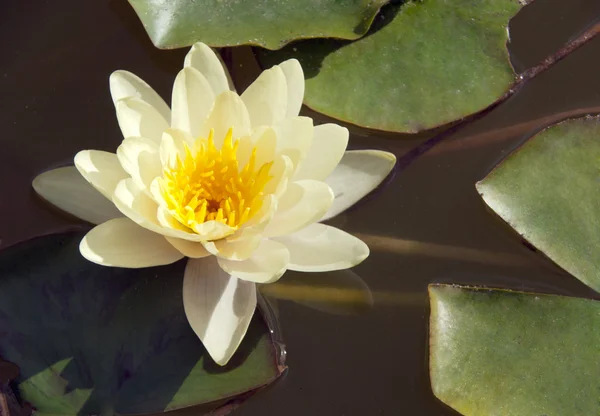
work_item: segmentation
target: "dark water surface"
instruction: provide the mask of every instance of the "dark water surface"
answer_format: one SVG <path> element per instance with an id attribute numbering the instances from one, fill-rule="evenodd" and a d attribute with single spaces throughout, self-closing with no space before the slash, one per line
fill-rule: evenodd
<path id="1" fill-rule="evenodd" d="M 356 208 L 330 222 L 350 232 L 359 233 L 372 245 L 372 255 L 355 270 L 372 290 L 376 307 L 360 316 L 344 316 L 323 313 L 292 302 L 279 301 L 280 322 L 287 346 L 289 371 L 286 377 L 242 406 L 235 415 L 457 415 L 434 398 L 429 386 L 427 353 L 428 322 L 427 284 L 434 282 L 453 282 L 597 298 L 594 292 L 524 244 L 516 234 L 486 208 L 473 187 L 504 156 L 559 113 L 593 111 L 600 112 L 600 39 L 596 39 L 529 83 L 523 90 L 480 121 L 469 125 L 403 169 L 399 169 L 387 187 Z M 167 98 L 187 50 L 161 51 L 154 49 L 126 0 L 96 1 L 0 1 L 0 135 L 0 247 L 41 234 L 72 227 L 77 223 L 48 210 L 34 195 L 29 184 L 36 173 L 69 162 L 79 149 L 93 148 L 114 151 L 121 139 L 108 90 L 108 74 L 119 68 L 138 74 Z M 533 65 L 600 18 L 599 0 L 538 0 L 512 20 L 510 49 L 515 68 L 520 71 Z M 401 156 L 428 136 L 406 138 L 351 127 L 353 148 L 380 148 Z M 246 50 L 233 54 L 234 67 L 249 71 L 236 76 L 239 85 L 246 84 L 253 69 Z"/>

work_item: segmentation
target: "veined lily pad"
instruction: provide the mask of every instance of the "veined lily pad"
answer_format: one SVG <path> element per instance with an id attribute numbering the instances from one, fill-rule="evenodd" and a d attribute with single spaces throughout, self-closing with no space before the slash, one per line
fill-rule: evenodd
<path id="1" fill-rule="evenodd" d="M 575 416 L 600 414 L 600 353 L 600 302 L 589 300 L 549 295 L 530 294 L 500 290 L 476 289 L 432 284 L 429 288 L 431 305 L 430 338 L 430 374 L 433 391 L 438 398 L 466 416 Z"/>
<path id="2" fill-rule="evenodd" d="M 388 0 L 268 0 L 258 3 L 254 1 L 204 0 L 128 0 L 136 11 L 154 44 L 160 48 L 177 48 L 191 45 L 199 41 L 215 47 L 248 44 L 261 46 L 271 49 L 278 49 L 292 40 L 320 37 L 330 37 L 346 39 L 355 39 L 365 34 L 379 10 Z"/>
<path id="3" fill-rule="evenodd" d="M 501 217 L 525 238 L 559 265 L 589 286 L 600 292 L 600 123 L 598 118 L 584 118 L 564 122 L 546 129 L 529 140 L 494 169 L 487 177 L 477 184 L 477 189 L 487 204 Z"/>
<path id="4" fill-rule="evenodd" d="M 190 327 L 184 314 L 182 296 L 183 263 L 162 267 L 132 270 L 100 267 L 85 260 L 77 250 L 82 234 L 65 234 L 43 237 L 14 246 L 0 253 L 0 357 L 20 366 L 20 376 L 15 385 L 22 400 L 31 403 L 39 415 L 133 414 L 158 412 L 226 399 L 268 384 L 281 374 L 268 328 L 257 313 L 240 348 L 227 366 L 221 368 L 213 362 Z"/>
<path id="5" fill-rule="evenodd" d="M 428 0 L 424 1 L 408 1 L 401 5 L 386 6 L 374 24 L 372 33 L 357 41 L 313 40 L 296 43 L 276 52 L 259 52 L 260 59 L 268 66 L 292 57 L 298 58 L 303 65 L 307 79 L 304 103 L 318 112 L 362 126 L 383 130 L 413 133 L 447 123 L 482 109 L 501 97 L 516 78 L 506 48 L 508 37 L 507 28 L 509 21 L 523 6 L 518 0 Z"/>

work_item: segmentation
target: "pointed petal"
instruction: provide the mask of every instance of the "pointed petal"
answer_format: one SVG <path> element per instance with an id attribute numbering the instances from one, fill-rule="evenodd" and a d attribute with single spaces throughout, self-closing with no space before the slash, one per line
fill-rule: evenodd
<path id="1" fill-rule="evenodd" d="M 163 133 L 159 148 L 160 159 L 160 163 L 163 168 L 166 166 L 174 167 L 178 156 L 183 160 L 185 157 L 185 146 L 186 144 L 191 147 L 190 143 L 193 142 L 192 136 L 188 133 L 181 130 L 173 129 L 169 129 Z"/>
<path id="2" fill-rule="evenodd" d="M 369 254 L 368 246 L 359 239 L 337 228 L 318 223 L 309 226 L 295 233 L 273 239 L 287 246 L 290 254 L 290 261 L 288 268 L 292 270 L 307 272 L 340 270 L 352 267 L 362 262 Z"/>
<path id="3" fill-rule="evenodd" d="M 270 283 L 279 279 L 285 272 L 289 261 L 290 255 L 286 247 L 282 244 L 272 240 L 264 239 L 260 244 L 251 257 L 246 260 L 240 261 L 229 260 L 220 258 L 218 260 L 220 266 L 228 273 L 237 278 L 257 283 Z"/>
<path id="4" fill-rule="evenodd" d="M 270 69 L 263 71 L 260 75 L 244 92 L 241 97 L 247 108 L 249 113 L 251 123 L 253 127 L 276 124 L 285 118 L 287 106 L 287 92 L 286 79 L 282 70 L 279 66 L 275 66 Z"/>
<path id="5" fill-rule="evenodd" d="M 68 213 L 85 221 L 95 224 L 99 224 L 114 218 L 122 216 L 113 203 L 88 183 L 74 166 L 69 166 L 45 172 L 37 176 L 33 181 L 32 185 L 35 191 L 43 198 L 55 206 Z"/>
<path id="6" fill-rule="evenodd" d="M 294 117 L 298 115 L 302 105 L 305 87 L 305 82 L 303 70 L 298 60 L 294 59 L 290 59 L 278 65 L 282 69 L 286 79 L 287 93 L 287 98 L 286 117 Z"/>
<path id="7" fill-rule="evenodd" d="M 203 75 L 195 69 L 190 67 L 187 67 L 180 71 L 175 80 L 172 97 L 172 127 L 178 129 L 188 132 L 194 137 L 198 137 L 202 127 L 212 108 L 215 99 L 215 95 L 209 83 Z"/>
<path id="8" fill-rule="evenodd" d="M 201 242 L 196 242 L 170 237 L 166 237 L 166 240 L 174 246 L 179 252 L 186 257 L 193 258 L 203 258 L 211 255 L 203 246 Z"/>
<path id="9" fill-rule="evenodd" d="M 323 180 L 328 177 L 339 163 L 343 156 L 347 146 L 349 137 L 348 129 L 335 124 L 325 124 L 314 127 L 314 135 L 310 149 L 294 176 L 294 180 L 308 179 Z"/>
<path id="10" fill-rule="evenodd" d="M 256 291 L 255 284 L 232 277 L 223 271 L 218 265 L 214 257 L 202 259 L 190 259 L 187 264 L 184 276 L 183 289 L 183 299 L 185 312 L 191 327 L 203 343 L 206 349 L 215 362 L 220 365 L 226 365 L 239 346 L 245 335 L 255 310 L 256 304 Z"/>
<path id="11" fill-rule="evenodd" d="M 97 226 L 87 233 L 80 243 L 80 252 L 86 259 L 101 265 L 117 267 L 134 268 L 151 267 L 160 265 L 171 264 L 184 256 L 167 242 L 164 237 L 139 226 L 127 218 L 116 218 Z"/>
<path id="12" fill-rule="evenodd" d="M 225 91 L 234 90 L 233 85 L 224 64 L 220 58 L 211 48 L 200 42 L 193 45 L 185 58 L 184 66 L 193 68 L 200 72 L 206 79 L 210 85 L 212 90 L 216 96 Z"/>
<path id="13" fill-rule="evenodd" d="M 292 117 L 284 120 L 273 128 L 277 136 L 277 153 L 287 155 L 292 161 L 295 169 L 299 167 L 309 151 L 313 141 L 314 131 L 313 122 L 311 118 L 305 117 Z"/>
<path id="14" fill-rule="evenodd" d="M 396 157 L 392 154 L 387 152 L 375 150 L 358 150 L 354 151 L 346 151 L 340 163 L 325 181 L 333 190 L 335 195 L 335 199 L 329 210 L 321 220 L 324 221 L 335 216 L 349 208 L 377 187 L 387 176 L 393 168 L 396 162 Z"/>
<path id="15" fill-rule="evenodd" d="M 159 144 L 163 132 L 169 127 L 168 121 L 152 106 L 139 98 L 133 97 L 120 100 L 116 103 L 116 109 L 118 122 L 124 138 L 131 137 L 145 137 Z"/>
<path id="16" fill-rule="evenodd" d="M 117 157 L 124 170 L 129 173 L 139 186 L 143 188 L 149 188 L 153 180 L 162 174 L 160 160 L 156 143 L 148 139 L 140 137 L 129 137 L 124 139 L 120 146 L 117 149 Z"/>
<path id="17" fill-rule="evenodd" d="M 85 150 L 78 152 L 74 159 L 75 166 L 82 176 L 107 198 L 111 199 L 114 191 L 117 185 L 121 180 L 130 177 L 123 169 L 118 159 L 116 154 L 102 151 L 92 150 Z"/>
<path id="18" fill-rule="evenodd" d="M 324 182 L 311 180 L 304 180 L 290 183 L 287 190 L 279 200 L 277 213 L 265 229 L 264 234 L 267 237 L 272 237 L 279 236 L 295 232 L 319 220 L 327 211 L 331 205 L 334 199 L 334 194 L 330 187 Z"/>
<path id="19" fill-rule="evenodd" d="M 210 114 L 201 132 L 201 137 L 208 137 L 210 129 L 214 129 L 214 143 L 217 148 L 221 147 L 229 128 L 233 128 L 233 134 L 234 138 L 245 136 L 250 134 L 250 119 L 245 105 L 239 96 L 235 92 L 227 91 L 216 97 L 214 105 Z"/>
<path id="20" fill-rule="evenodd" d="M 126 98 L 135 97 L 144 101 L 156 109 L 162 116 L 165 120 L 169 121 L 171 112 L 169 107 L 159 94 L 154 91 L 145 81 L 129 71 L 119 70 L 112 73 L 109 80 L 111 96 L 115 105 L 120 100 Z"/>
<path id="21" fill-rule="evenodd" d="M 265 194 L 272 194 L 279 197 L 286 191 L 290 177 L 293 173 L 293 164 L 290 158 L 284 155 L 279 155 L 274 160 L 270 172 L 272 179 L 268 182 L 263 190 Z"/>

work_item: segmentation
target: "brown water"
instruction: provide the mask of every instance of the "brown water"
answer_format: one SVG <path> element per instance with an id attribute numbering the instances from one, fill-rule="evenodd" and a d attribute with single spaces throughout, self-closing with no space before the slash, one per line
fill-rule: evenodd
<path id="1" fill-rule="evenodd" d="M 373 246 L 370 258 L 355 269 L 372 291 L 376 307 L 361 315 L 349 316 L 326 314 L 292 302 L 278 301 L 280 321 L 287 347 L 289 372 L 283 379 L 242 406 L 235 415 L 453 415 L 458 414 L 434 398 L 429 387 L 427 352 L 428 319 L 427 284 L 434 282 L 448 282 L 593 297 L 595 293 L 525 245 L 513 231 L 486 209 L 473 187 L 497 162 L 556 114 L 593 108 L 600 112 L 600 39 L 596 39 L 529 83 L 524 89 L 483 119 L 463 129 L 403 169 L 398 169 L 386 188 L 356 208 L 330 222 L 362 236 Z M 186 51 L 158 51 L 151 45 L 134 13 L 124 0 L 103 2 L 74 0 L 22 2 L 0 2 L 0 117 L 2 153 L 0 157 L 0 246 L 49 232 L 71 227 L 76 223 L 51 212 L 33 196 L 29 183 L 38 172 L 70 161 L 81 148 L 114 150 L 121 139 L 108 91 L 108 75 L 114 70 L 124 68 L 138 74 L 167 98 Z M 518 71 L 534 65 L 600 17 L 599 0 L 538 0 L 512 20 L 510 49 Z M 428 135 L 410 139 L 353 128 L 352 148 L 379 148 L 394 152 L 399 158 Z M 244 63 L 249 73 L 238 75 L 238 83 L 245 84 L 252 67 L 244 50 L 235 53 L 234 64 Z"/>

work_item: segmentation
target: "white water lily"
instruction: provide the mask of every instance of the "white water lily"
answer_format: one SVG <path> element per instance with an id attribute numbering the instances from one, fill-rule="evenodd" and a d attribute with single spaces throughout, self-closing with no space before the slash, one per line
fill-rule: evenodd
<path id="1" fill-rule="evenodd" d="M 232 89 L 228 75 L 216 54 L 206 45 L 199 43 L 192 47 L 174 84 L 171 107 L 141 79 L 126 71 L 117 71 L 110 76 L 110 86 L 124 140 L 115 153 L 86 149 L 75 156 L 75 166 L 57 169 L 40 175 L 34 182 L 35 190 L 46 199 L 66 211 L 97 225 L 81 240 L 80 251 L 84 257 L 100 265 L 135 268 L 169 264 L 188 257 L 183 286 L 183 299 L 187 319 L 215 362 L 222 365 L 227 363 L 244 337 L 256 306 L 256 284 L 275 282 L 288 270 L 309 272 L 347 269 L 363 261 L 369 254 L 368 247 L 359 239 L 341 230 L 318 222 L 342 211 L 376 187 L 394 166 L 395 158 L 387 152 L 367 151 L 345 152 L 348 140 L 348 130 L 335 124 L 314 125 L 311 118 L 298 116 L 304 93 L 304 77 L 299 61 L 290 60 L 263 72 L 241 96 Z"/>

